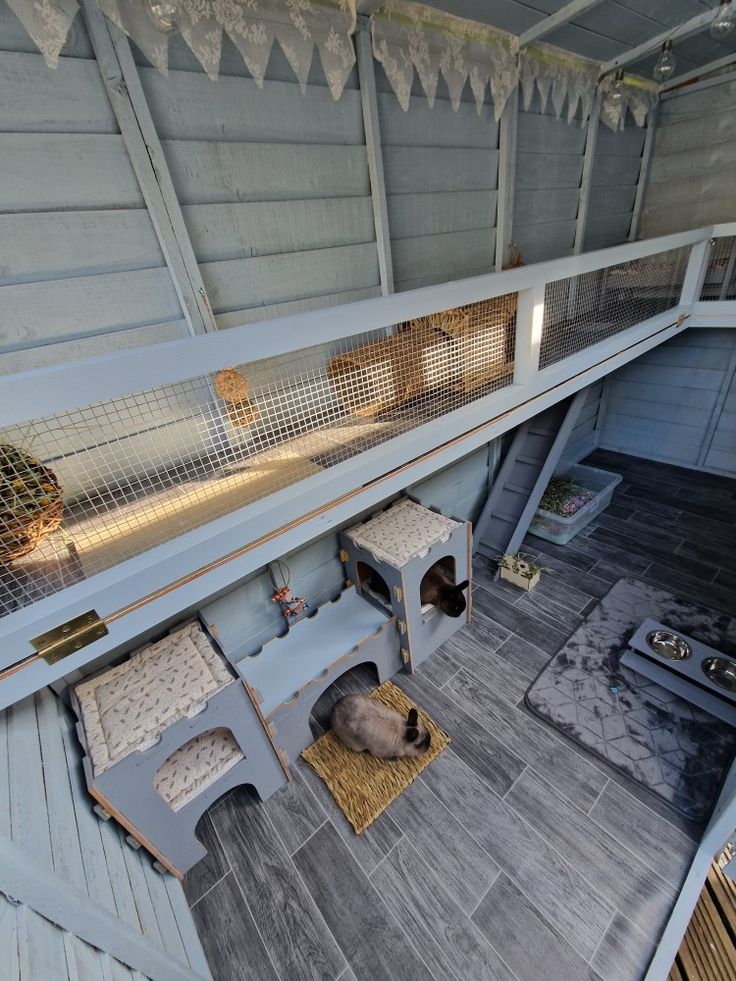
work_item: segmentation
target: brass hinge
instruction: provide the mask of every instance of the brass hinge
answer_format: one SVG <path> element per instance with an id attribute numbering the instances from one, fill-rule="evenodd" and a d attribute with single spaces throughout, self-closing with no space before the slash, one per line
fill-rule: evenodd
<path id="1" fill-rule="evenodd" d="M 344 563 L 348 562 L 350 557 L 349 552 L 345 549 L 340 549 L 339 556 L 340 560 Z"/>
<path id="2" fill-rule="evenodd" d="M 410 660 L 410 655 L 408 649 L 402 647 L 400 650 L 402 660 L 404 664 L 408 664 Z"/>
<path id="3" fill-rule="evenodd" d="M 403 591 L 401 587 L 397 586 L 393 586 L 393 590 L 396 601 L 400 603 L 403 602 Z"/>
<path id="4" fill-rule="evenodd" d="M 53 664 L 77 652 L 95 641 L 108 634 L 108 629 L 95 610 L 91 610 L 43 634 L 31 639 L 30 643 L 48 664 Z"/>
<path id="5" fill-rule="evenodd" d="M 407 631 L 407 627 L 406 622 L 402 619 L 398 619 L 398 627 L 400 634 L 405 634 Z"/>

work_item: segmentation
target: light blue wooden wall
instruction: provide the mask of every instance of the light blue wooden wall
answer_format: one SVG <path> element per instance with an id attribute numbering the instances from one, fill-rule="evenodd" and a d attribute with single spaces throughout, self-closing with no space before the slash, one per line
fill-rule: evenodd
<path id="1" fill-rule="evenodd" d="M 655 145 L 642 222 L 642 237 L 651 237 L 708 224 L 736 220 L 736 81 L 732 80 L 690 93 L 686 92 L 661 102 Z"/>
<path id="2" fill-rule="evenodd" d="M 181 885 L 171 875 L 158 875 L 145 852 L 134 851 L 123 841 L 123 832 L 114 821 L 102 823 L 93 813 L 81 770 L 81 752 L 68 710 L 48 688 L 0 713 L 0 839 L 9 840 L 56 882 L 61 881 L 70 898 L 106 913 L 182 966 L 191 968 L 199 978 L 209 975 Z M 105 981 L 133 978 L 141 981 L 142 976 L 107 954 L 100 934 L 98 950 L 26 905 L 13 906 L 0 895 L 0 976 L 25 981 L 49 981 L 66 977 Z M 0 888 L 8 888 L 0 873 Z"/>
<path id="3" fill-rule="evenodd" d="M 725 329 L 694 329 L 685 332 L 637 359 L 606 378 L 600 438 L 601 447 L 656 460 L 736 475 L 736 391 L 734 387 L 734 371 L 736 367 L 736 331 Z"/>
<path id="4" fill-rule="evenodd" d="M 496 196 L 498 161 L 498 129 L 491 106 L 486 102 L 479 116 L 467 84 L 458 111 L 452 109 L 444 79 L 440 79 L 435 107 L 431 109 L 416 79 L 408 112 L 404 112 L 393 94 L 381 65 L 375 62 L 379 118 L 383 152 L 389 225 L 396 290 L 402 290 L 488 272 L 493 268 L 495 245 Z"/>
<path id="5" fill-rule="evenodd" d="M 379 293 L 379 274 L 360 99 L 355 71 L 339 101 L 332 100 L 318 57 L 314 59 L 306 94 L 302 92 L 278 45 L 274 45 L 264 87 L 259 90 L 230 41 L 225 38 L 220 81 L 213 85 L 180 37 L 171 41 L 169 77 L 165 78 L 138 55 L 143 86 L 163 148 L 208 295 L 220 327 L 366 298 Z"/>
<path id="6" fill-rule="evenodd" d="M 526 264 L 571 254 L 573 250 L 585 145 L 586 130 L 579 125 L 579 117 L 568 125 L 566 118 L 557 119 L 551 102 L 543 109 L 539 95 L 536 91 L 528 112 L 520 105 L 518 131 L 512 239 L 520 248 Z"/>
<path id="7" fill-rule="evenodd" d="M 646 129 L 637 127 L 630 121 L 622 132 L 614 132 L 603 124 L 599 125 L 596 151 L 593 170 L 589 213 L 584 243 L 585 251 L 613 246 L 625 242 L 628 237 L 639 176 Z"/>
<path id="8" fill-rule="evenodd" d="M 0 340 L 0 371 L 9 372 L 110 349 L 172 338 L 187 333 L 182 311 L 79 16 L 55 72 L 50 70 L 5 3 L 0 2 L 0 302 L 4 314 Z"/>

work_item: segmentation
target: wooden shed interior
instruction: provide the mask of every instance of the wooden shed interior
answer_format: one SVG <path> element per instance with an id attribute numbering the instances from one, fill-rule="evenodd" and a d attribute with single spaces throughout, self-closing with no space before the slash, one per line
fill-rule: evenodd
<path id="1" fill-rule="evenodd" d="M 52 0 L 0 0 L 0 945 L 3 981 L 303 981 L 576 981 L 728 981 L 736 976 L 736 764 L 736 0 Z M 375 690 L 400 701 L 450 738 L 423 760 L 379 763 L 404 790 L 355 829 L 313 763 L 338 699 Z M 355 776 L 345 794 L 370 809 L 374 784 Z M 555 514 L 552 487 L 568 488 Z"/>

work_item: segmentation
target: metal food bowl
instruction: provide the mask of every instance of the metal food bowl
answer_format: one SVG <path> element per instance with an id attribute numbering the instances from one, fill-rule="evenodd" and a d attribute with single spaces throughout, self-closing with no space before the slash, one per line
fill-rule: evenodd
<path id="1" fill-rule="evenodd" d="M 682 638 L 672 632 L 664 630 L 656 630 L 649 633 L 646 638 L 648 646 L 658 655 L 673 661 L 680 661 L 688 659 L 692 653 L 690 645 Z"/>
<path id="2" fill-rule="evenodd" d="M 736 692 L 736 662 L 722 657 L 710 657 L 703 660 L 701 667 L 704 673 L 711 682 L 728 691 L 732 692 Z"/>

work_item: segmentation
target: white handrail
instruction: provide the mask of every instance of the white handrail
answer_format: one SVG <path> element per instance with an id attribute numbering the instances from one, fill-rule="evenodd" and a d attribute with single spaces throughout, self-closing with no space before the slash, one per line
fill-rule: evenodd
<path id="1" fill-rule="evenodd" d="M 49 366 L 0 377 L 0 428 L 2 428 L 218 371 L 227 365 L 242 364 L 345 338 L 454 307 L 536 287 L 677 248 L 708 241 L 714 235 L 714 227 L 707 227 L 591 252 L 354 303 L 236 327 L 222 331 L 109 354 L 60 365 Z M 722 224 L 719 229 L 735 227 Z M 730 230 L 718 234 L 735 234 Z"/>

